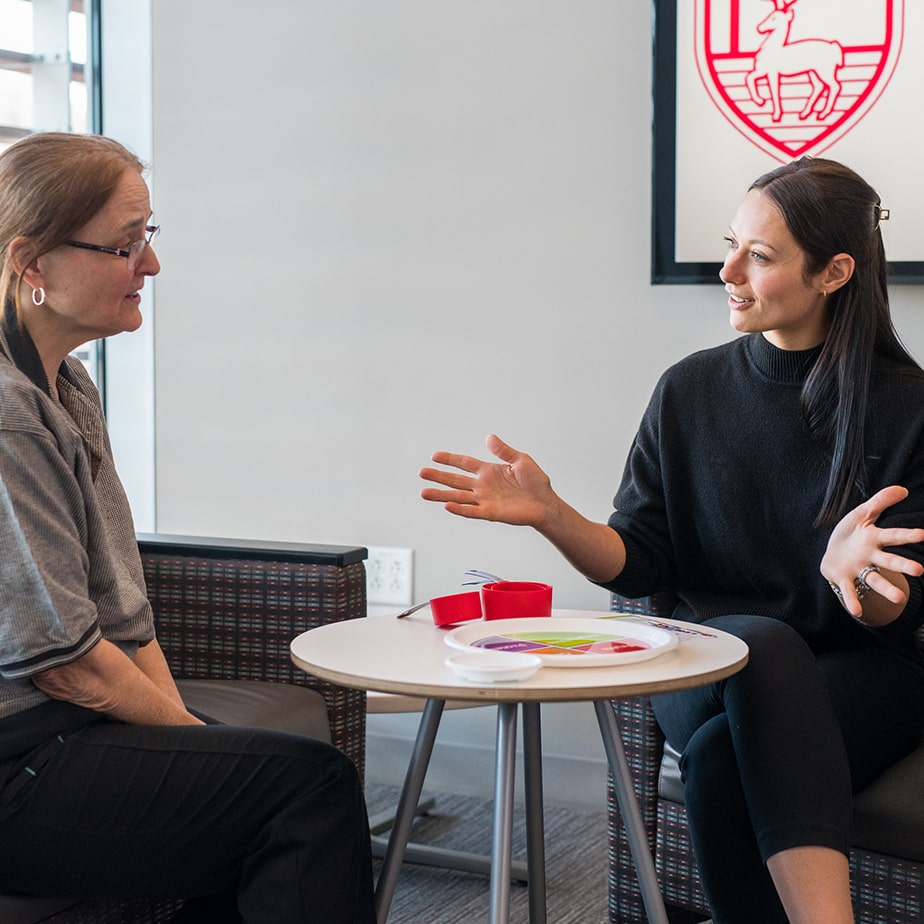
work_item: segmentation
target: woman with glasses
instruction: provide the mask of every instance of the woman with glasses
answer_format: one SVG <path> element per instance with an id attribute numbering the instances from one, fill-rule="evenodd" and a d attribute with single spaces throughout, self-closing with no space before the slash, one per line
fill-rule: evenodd
<path id="1" fill-rule="evenodd" d="M 139 328 L 142 288 L 161 268 L 151 243 L 156 233 L 141 162 L 120 144 L 102 137 L 51 133 L 27 136 L 0 154 L 0 677 L 0 891 L 90 898 L 159 896 L 190 898 L 181 914 L 188 921 L 371 923 L 374 919 L 369 835 L 359 778 L 349 758 L 328 744 L 297 736 L 210 724 L 186 710 L 157 641 L 128 503 L 116 473 L 98 394 L 81 364 L 68 355 L 84 342 Z"/>
<path id="2" fill-rule="evenodd" d="M 890 317 L 880 222 L 888 216 L 874 190 L 854 172 L 831 160 L 802 158 L 756 180 L 732 220 L 722 271 L 732 328 L 744 336 L 684 359 L 663 375 L 643 417 L 607 524 L 586 519 L 555 494 L 546 475 L 530 457 L 491 435 L 487 446 L 501 463 L 441 451 L 432 460 L 448 469 L 425 468 L 423 496 L 459 516 L 533 526 L 588 578 L 628 598 L 672 590 L 680 600 L 675 617 L 725 629 L 749 643 L 749 663 L 741 672 L 717 684 L 653 698 L 652 706 L 668 740 L 679 750 L 693 843 L 715 924 L 782 922 L 845 924 L 852 921 L 848 863 L 851 795 L 919 745 L 924 724 L 924 662 L 914 634 L 924 621 L 924 373 L 898 342 Z"/>

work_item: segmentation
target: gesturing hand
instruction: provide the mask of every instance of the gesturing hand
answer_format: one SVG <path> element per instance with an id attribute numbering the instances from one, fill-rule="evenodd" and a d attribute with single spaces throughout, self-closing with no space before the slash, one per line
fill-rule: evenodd
<path id="1" fill-rule="evenodd" d="M 905 499 L 909 495 L 906 488 L 895 485 L 883 489 L 845 515 L 833 530 L 821 563 L 822 576 L 840 588 L 843 605 L 852 616 L 864 617 L 864 611 L 853 582 L 860 573 L 872 566 L 878 570 L 866 571 L 864 580 L 870 589 L 894 606 L 886 608 L 885 619 L 867 619 L 868 622 L 886 622 L 897 617 L 907 601 L 907 585 L 901 575 L 920 576 L 924 571 L 924 565 L 885 549 L 924 542 L 924 528 L 879 528 L 875 523 L 887 508 Z"/>
<path id="2" fill-rule="evenodd" d="M 558 499 L 546 474 L 529 455 L 519 452 L 492 434 L 486 438 L 486 447 L 501 463 L 483 461 L 467 455 L 438 451 L 432 455 L 432 462 L 450 467 L 459 471 L 425 468 L 420 471 L 420 478 L 444 487 L 439 488 L 427 487 L 420 492 L 423 499 L 443 503 L 447 511 L 458 516 L 495 521 L 515 525 L 540 526 Z"/>

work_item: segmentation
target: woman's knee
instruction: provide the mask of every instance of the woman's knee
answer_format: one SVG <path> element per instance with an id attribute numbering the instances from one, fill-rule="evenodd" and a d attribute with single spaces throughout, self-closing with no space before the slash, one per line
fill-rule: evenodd
<path id="1" fill-rule="evenodd" d="M 730 633 L 743 640 L 748 645 L 748 663 L 744 669 L 728 678 L 728 683 L 752 685 L 766 689 L 779 689 L 779 683 L 792 682 L 802 677 L 810 677 L 812 683 L 824 684 L 823 674 L 819 669 L 815 656 L 808 644 L 794 628 L 779 620 L 768 617 L 748 615 L 729 615 L 710 620 L 708 624 Z"/>
<path id="2" fill-rule="evenodd" d="M 238 728 L 220 726 L 213 728 L 210 744 L 216 753 L 224 753 L 229 773 L 234 780 L 246 779 L 249 792 L 267 804 L 286 805 L 305 797 L 318 798 L 322 793 L 351 805 L 362 792 L 361 780 L 354 764 L 346 754 L 329 743 L 295 734 L 256 728 Z"/>
<path id="3" fill-rule="evenodd" d="M 725 680 L 704 686 L 650 697 L 658 723 L 673 746 L 682 751 L 696 731 L 713 717 L 727 710 L 729 698 L 751 702 L 780 689 L 780 683 L 788 683 L 801 688 L 805 682 L 799 676 L 810 676 L 810 687 L 824 683 L 811 651 L 795 630 L 780 621 L 765 617 L 749 615 L 728 615 L 709 620 L 707 624 L 739 637 L 748 644 L 749 660 L 745 668 Z"/>
<path id="4" fill-rule="evenodd" d="M 775 648 L 787 648 L 791 646 L 798 648 L 807 648 L 805 641 L 795 629 L 782 621 L 771 617 L 748 614 L 730 614 L 708 620 L 706 624 L 722 630 L 740 638 L 749 645 L 761 648 L 768 646 Z"/>
<path id="5" fill-rule="evenodd" d="M 278 742 L 276 752 L 281 758 L 286 759 L 295 767 L 302 767 L 308 775 L 321 777 L 345 791 L 361 791 L 361 781 L 356 767 L 351 759 L 342 751 L 329 743 L 296 735 L 283 735 L 285 740 Z"/>

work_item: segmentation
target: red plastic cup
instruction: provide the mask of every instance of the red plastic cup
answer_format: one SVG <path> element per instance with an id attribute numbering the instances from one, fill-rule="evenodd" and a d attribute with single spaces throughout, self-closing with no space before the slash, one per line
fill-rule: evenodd
<path id="1" fill-rule="evenodd" d="M 552 602 L 552 585 L 535 582 L 510 581 L 483 584 L 481 590 L 483 612 L 486 620 L 514 618 L 547 617 L 551 616 Z"/>
<path id="2" fill-rule="evenodd" d="M 461 622 L 481 619 L 483 615 L 481 597 L 478 591 L 464 592 L 430 599 L 430 610 L 434 624 L 439 627 L 451 626 Z"/>

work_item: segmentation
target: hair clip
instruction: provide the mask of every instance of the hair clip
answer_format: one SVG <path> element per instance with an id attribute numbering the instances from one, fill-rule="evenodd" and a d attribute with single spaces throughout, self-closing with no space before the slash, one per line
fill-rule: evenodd
<path id="1" fill-rule="evenodd" d="M 890 220 L 890 210 L 887 208 L 883 208 L 877 204 L 874 208 L 877 219 L 877 226 L 879 222 Z"/>

